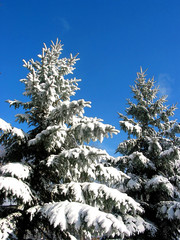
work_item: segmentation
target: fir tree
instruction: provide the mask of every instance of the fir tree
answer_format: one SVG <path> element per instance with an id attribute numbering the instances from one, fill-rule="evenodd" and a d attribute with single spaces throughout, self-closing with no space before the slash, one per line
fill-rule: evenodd
<path id="1" fill-rule="evenodd" d="M 176 120 L 172 120 L 176 106 L 166 107 L 166 96 L 158 97 L 159 88 L 155 86 L 154 78 L 146 80 L 142 67 L 140 73 L 137 73 L 137 78 L 135 82 L 135 86 L 131 87 L 133 94 L 134 101 L 128 100 L 128 105 L 125 115 L 118 113 L 121 119 L 120 124 L 121 129 L 128 133 L 128 140 L 121 142 L 116 150 L 122 155 L 117 158 L 115 164 L 129 176 L 131 180 L 127 180 L 126 192 L 143 206 L 145 210 L 143 216 L 145 220 L 152 223 L 156 229 L 156 233 L 152 232 L 151 235 L 146 231 L 142 234 L 133 236 L 131 239 L 153 239 L 174 240 L 180 239 L 180 139 L 177 134 L 180 133 L 180 125 Z"/>
<path id="2" fill-rule="evenodd" d="M 107 152 L 88 145 L 89 140 L 102 142 L 103 138 L 118 133 L 114 126 L 103 124 L 101 119 L 84 116 L 84 107 L 90 107 L 91 103 L 82 99 L 76 100 L 71 99 L 78 89 L 79 80 L 75 78 L 69 79 L 67 75 L 72 74 L 77 58 L 70 55 L 70 58 L 59 58 L 63 47 L 59 41 L 47 48 L 45 44 L 41 55 L 38 55 L 40 62 L 32 59 L 28 62 L 24 61 L 24 66 L 29 72 L 26 78 L 21 80 L 25 85 L 24 95 L 28 97 L 28 101 L 24 102 L 16 100 L 12 101 L 8 100 L 9 104 L 18 109 L 22 107 L 25 114 L 16 114 L 16 121 L 20 123 L 26 122 L 31 129 L 27 133 L 20 129 L 14 127 L 0 118 L 0 142 L 5 150 L 1 155 L 0 198 L 1 202 L 0 211 L 0 239 L 67 239 L 89 239 L 93 236 L 128 236 L 136 232 L 142 232 L 150 226 L 137 214 L 143 211 L 139 204 L 126 194 L 118 190 L 128 176 L 107 164 L 106 160 L 114 159 Z M 115 209 L 119 215 L 113 215 Z"/>

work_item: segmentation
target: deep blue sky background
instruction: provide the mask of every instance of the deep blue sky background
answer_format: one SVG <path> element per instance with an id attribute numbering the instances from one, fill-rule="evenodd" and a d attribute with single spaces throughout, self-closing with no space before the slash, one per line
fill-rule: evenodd
<path id="1" fill-rule="evenodd" d="M 14 115 L 18 112 L 8 108 L 9 107 L 5 100 L 10 99 L 17 99 L 22 100 L 23 84 L 18 81 L 23 78 L 28 74 L 22 66 L 22 59 L 28 60 L 35 57 L 40 53 L 44 42 L 49 46 L 51 40 L 56 41 L 57 36 L 61 40 L 64 45 L 63 57 L 78 53 L 81 60 L 77 64 L 74 76 L 83 80 L 79 85 L 81 89 L 77 94 L 76 99 L 82 98 L 92 101 L 92 108 L 86 111 L 87 116 L 96 116 L 103 119 L 105 123 L 111 124 L 119 128 L 117 112 L 124 112 L 126 105 L 126 99 L 131 97 L 131 91 L 129 86 L 134 84 L 136 73 L 142 65 L 144 69 L 148 68 L 148 77 L 154 76 L 157 82 L 160 86 L 160 94 L 168 94 L 168 104 L 179 102 L 180 96 L 180 0 L 50 0 L 33 0 L 29 1 L 23 0 L 0 0 L 0 90 L 0 117 L 15 126 L 19 126 L 14 121 Z M 124 140 L 126 135 L 122 132 L 111 140 L 107 140 L 100 146 L 107 149 L 110 154 L 114 152 L 120 141 Z M 180 109 L 177 109 L 175 117 L 180 121 Z"/>

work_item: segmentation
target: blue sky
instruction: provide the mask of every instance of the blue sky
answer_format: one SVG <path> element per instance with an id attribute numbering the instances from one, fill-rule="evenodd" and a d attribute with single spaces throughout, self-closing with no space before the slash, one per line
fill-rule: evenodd
<path id="1" fill-rule="evenodd" d="M 0 84 L 1 88 L 0 101 L 0 117 L 15 126 L 17 125 L 14 121 L 14 115 L 18 112 L 9 107 L 5 100 L 10 99 L 17 99 L 22 100 L 22 93 L 25 87 L 18 80 L 26 76 L 27 72 L 22 66 L 22 59 L 28 60 L 37 56 L 41 51 L 44 42 L 49 46 L 51 40 L 56 41 L 57 36 L 64 43 L 63 57 L 73 54 L 79 53 L 80 60 L 77 64 L 74 76 L 83 80 L 79 85 L 81 89 L 77 94 L 76 99 L 83 98 L 92 102 L 92 108 L 86 111 L 87 116 L 96 116 L 103 119 L 105 123 L 112 124 L 119 130 L 119 120 L 117 112 L 124 112 L 126 105 L 126 99 L 132 97 L 129 85 L 134 85 L 135 76 L 141 65 L 144 69 L 148 68 L 148 77 L 154 76 L 158 84 L 160 84 L 160 93 L 168 95 L 168 104 L 179 103 L 180 82 L 180 0 L 174 0 L 57 0 L 33 0 L 29 1 L 23 0 L 0 0 L 0 73 Z M 112 139 L 105 140 L 101 147 L 106 148 L 108 152 L 112 154 L 120 142 L 125 139 L 126 135 L 122 132 Z M 180 108 L 176 112 L 175 118 L 180 119 Z"/>

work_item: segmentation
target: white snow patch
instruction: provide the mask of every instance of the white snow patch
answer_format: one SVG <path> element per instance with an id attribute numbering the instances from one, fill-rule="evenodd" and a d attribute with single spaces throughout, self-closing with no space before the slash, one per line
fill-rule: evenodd
<path id="1" fill-rule="evenodd" d="M 143 233 L 146 229 L 150 230 L 152 235 L 154 235 L 157 230 L 155 226 L 152 224 L 147 222 L 142 218 L 140 216 L 136 216 L 126 215 L 125 218 L 125 223 L 127 227 L 131 234 L 131 235 L 136 234 Z"/>
<path id="2" fill-rule="evenodd" d="M 176 220 L 174 219 L 180 220 L 180 202 L 172 201 L 164 201 L 160 203 L 161 205 L 158 209 L 158 213 L 160 214 L 160 218 L 162 214 L 164 218 L 165 217 L 171 220 L 173 219 Z"/>
<path id="3" fill-rule="evenodd" d="M 137 136 L 141 136 L 142 132 L 142 128 L 137 124 L 135 125 L 127 121 L 120 121 L 120 125 L 126 128 L 127 131 L 131 134 L 136 134 Z"/>
<path id="4" fill-rule="evenodd" d="M 25 204 L 26 203 L 32 201 L 32 194 L 30 188 L 24 183 L 20 180 L 15 179 L 17 178 L 9 177 L 0 177 L 0 191 L 1 189 L 4 193 L 5 191 L 6 197 L 10 192 L 14 198 L 15 195 L 17 198 L 21 198 Z"/>
<path id="5" fill-rule="evenodd" d="M 10 132 L 12 129 L 11 125 L 3 120 L 3 119 L 0 118 L 0 129 L 5 132 Z"/>
<path id="6" fill-rule="evenodd" d="M 20 179 L 25 179 L 29 177 L 30 171 L 30 167 L 27 166 L 21 163 L 17 163 L 19 162 L 15 163 L 9 163 L 1 167 L 0 170 L 2 173 L 3 174 L 10 173 L 12 177 L 15 176 Z"/>
<path id="7" fill-rule="evenodd" d="M 0 118 L 0 130 L 1 130 L 6 133 L 12 133 L 12 135 L 19 136 L 17 137 L 23 138 L 27 135 L 20 129 L 13 127 L 8 123 L 4 121 L 4 120 Z"/>
<path id="8" fill-rule="evenodd" d="M 164 177 L 161 175 L 157 176 L 154 176 L 153 178 L 146 182 L 146 188 L 153 187 L 151 188 L 157 189 L 160 184 L 163 184 L 169 193 L 171 197 L 172 196 L 174 195 L 174 188 L 173 186 L 166 177 Z"/>
<path id="9" fill-rule="evenodd" d="M 139 204 L 125 193 L 120 192 L 119 190 L 108 187 L 106 185 L 98 183 L 92 182 L 76 183 L 78 182 L 72 182 L 67 184 L 63 184 L 59 186 L 59 190 L 64 194 L 67 195 L 71 194 L 74 200 L 82 203 L 86 203 L 86 200 L 90 201 L 94 202 L 94 200 L 98 198 L 101 202 L 101 205 L 105 205 L 106 201 L 108 200 L 112 202 L 112 203 L 111 207 L 110 205 L 109 207 L 110 212 L 113 205 L 114 206 L 120 210 L 123 209 L 123 213 L 130 212 L 130 211 L 134 212 L 139 211 L 137 212 L 141 212 L 143 211 Z M 89 199 L 86 199 L 86 196 L 92 196 L 87 198 Z"/>
<path id="10" fill-rule="evenodd" d="M 114 215 L 99 211 L 97 208 L 84 204 L 73 202 L 63 201 L 65 202 L 59 202 L 46 204 L 42 207 L 41 211 L 45 217 L 49 218 L 50 224 L 54 224 L 54 227 L 60 226 L 61 230 L 65 230 L 68 229 L 68 225 L 74 225 L 75 229 L 75 230 L 79 230 L 82 224 L 86 223 L 88 228 L 94 228 L 95 231 L 102 234 L 110 235 L 114 233 L 118 235 L 124 234 L 128 236 L 129 236 L 129 232 L 121 219 L 117 219 Z"/>

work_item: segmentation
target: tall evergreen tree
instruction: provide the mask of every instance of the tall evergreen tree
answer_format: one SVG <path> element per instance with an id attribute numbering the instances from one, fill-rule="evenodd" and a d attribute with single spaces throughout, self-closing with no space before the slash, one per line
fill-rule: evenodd
<path id="1" fill-rule="evenodd" d="M 180 125 L 176 120 L 172 120 L 176 106 L 166 107 L 166 96 L 158 97 L 158 87 L 155 87 L 155 82 L 153 78 L 146 81 L 145 74 L 142 70 L 137 74 L 137 78 L 135 82 L 135 86 L 131 87 L 133 94 L 134 101 L 128 100 L 128 105 L 125 115 L 118 113 L 121 119 L 120 124 L 121 129 L 128 133 L 128 139 L 120 143 L 117 149 L 121 156 L 117 158 L 115 164 L 129 176 L 131 180 L 127 180 L 126 192 L 143 206 L 145 210 L 143 217 L 147 221 L 152 223 L 156 228 L 156 233 L 150 234 L 146 232 L 135 236 L 130 239 L 153 239 L 174 240 L 180 239 L 180 139 L 176 133 L 180 133 Z"/>
<path id="2" fill-rule="evenodd" d="M 22 107 L 25 113 L 16 115 L 17 122 L 21 123 L 26 122 L 31 128 L 27 133 L 20 129 L 14 127 L 0 118 L 0 142 L 5 150 L 1 155 L 0 198 L 1 202 L 0 211 L 0 239 L 67 239 L 89 239 L 93 236 L 112 236 L 117 235 L 123 237 L 138 232 L 142 232 L 151 226 L 137 214 L 143 211 L 139 204 L 126 194 L 119 191 L 121 184 L 129 176 L 106 164 L 106 160 L 114 159 L 107 152 L 88 145 L 89 140 L 102 142 L 103 138 L 118 133 L 114 126 L 103 124 L 101 119 L 84 116 L 84 107 L 90 107 L 91 103 L 84 100 L 71 100 L 78 88 L 78 78 L 68 79 L 67 75 L 72 74 L 77 58 L 71 55 L 70 58 L 59 58 L 63 47 L 59 41 L 47 48 L 45 44 L 38 61 L 31 60 L 28 62 L 24 61 L 24 66 L 29 72 L 26 78 L 21 80 L 25 85 L 24 95 L 30 100 L 26 102 L 16 100 L 7 102 L 16 108 Z M 114 208 L 119 215 L 113 215 Z"/>

